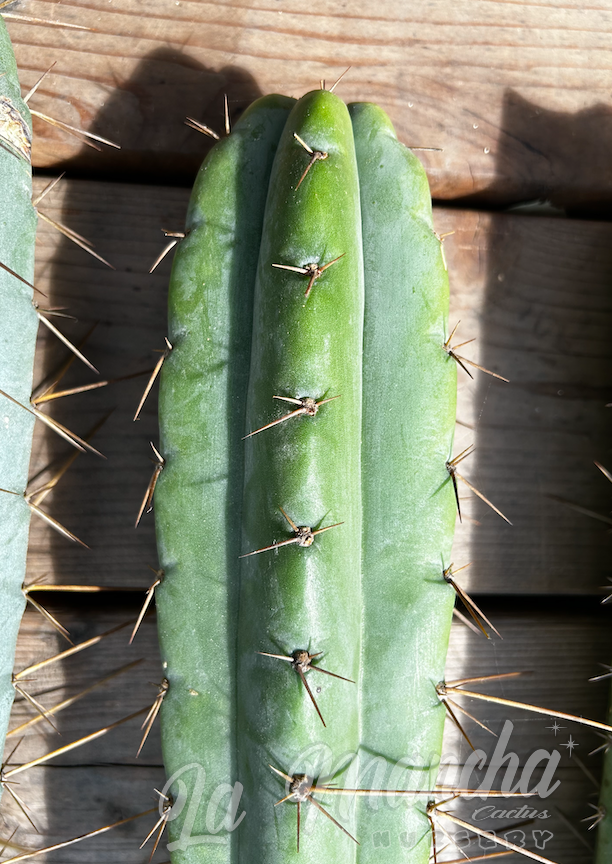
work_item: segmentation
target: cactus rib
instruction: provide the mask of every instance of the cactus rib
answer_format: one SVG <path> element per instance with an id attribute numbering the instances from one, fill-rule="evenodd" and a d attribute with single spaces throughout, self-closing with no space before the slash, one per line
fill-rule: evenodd
<path id="1" fill-rule="evenodd" d="M 454 494 L 445 466 L 452 448 L 456 397 L 456 365 L 443 350 L 448 314 L 448 280 L 439 241 L 433 229 L 430 199 L 426 176 L 418 159 L 398 141 L 385 112 L 371 104 L 349 105 L 354 126 L 361 194 L 366 288 L 363 389 L 363 631 L 360 784 L 386 783 L 388 788 L 434 788 L 441 746 L 445 712 L 434 691 L 443 676 L 454 597 L 441 572 L 449 563 L 455 520 Z M 423 798 L 407 807 L 391 809 L 360 798 L 357 804 L 359 835 L 363 842 L 358 861 L 375 861 L 380 853 L 371 840 L 375 832 L 388 831 L 395 840 L 385 857 L 390 861 L 427 862 L 431 843 Z"/>
<path id="2" fill-rule="evenodd" d="M 173 347 L 162 368 L 160 387 L 160 451 L 166 461 L 155 491 L 156 530 L 163 581 L 156 590 L 162 659 L 169 686 L 161 711 L 164 760 L 169 776 L 191 765 L 179 778 L 190 795 L 203 783 L 202 801 L 195 801 L 190 835 L 182 845 L 181 836 L 190 812 L 188 806 L 169 826 L 175 861 L 199 861 L 203 849 L 210 862 L 229 862 L 231 853 L 229 827 L 219 825 L 214 813 L 206 820 L 211 796 L 235 778 L 234 731 L 234 677 L 237 605 L 236 573 L 241 546 L 240 522 L 243 468 L 242 445 L 250 353 L 253 292 L 268 181 L 276 146 L 294 100 L 268 96 L 251 107 L 236 124 L 233 133 L 212 150 L 198 175 L 187 218 L 187 235 L 178 248 L 173 267 L 169 303 L 170 310 L 169 337 Z M 199 837 L 201 846 L 188 842 Z M 202 658 L 194 667 L 193 656 Z M 177 536 L 177 517 L 182 527 Z"/>
<path id="3" fill-rule="evenodd" d="M 257 548 L 272 535 L 287 543 L 280 507 L 300 526 L 330 527 L 329 523 L 344 523 L 313 540 L 314 529 L 294 531 L 293 544 L 274 553 L 244 558 L 241 574 L 238 656 L 238 731 L 239 777 L 244 786 L 245 830 L 239 831 L 240 861 L 355 860 L 355 842 L 329 822 L 321 819 L 296 858 L 296 813 L 292 806 L 272 808 L 283 792 L 267 765 L 271 762 L 290 775 L 335 770 L 358 745 L 358 688 L 324 680 L 320 700 L 326 723 L 325 731 L 304 690 L 286 667 L 263 660 L 255 651 L 282 648 L 285 654 L 304 647 L 322 653 L 331 668 L 342 668 L 350 679 L 358 679 L 361 631 L 360 590 L 361 548 L 361 364 L 363 301 L 360 204 L 352 127 L 346 105 L 331 92 L 318 90 L 304 96 L 291 113 L 280 142 L 270 182 L 256 284 L 246 429 L 258 428 L 267 417 L 272 394 L 323 399 L 326 393 L 343 395 L 333 409 L 283 425 L 247 440 L 243 513 L 244 549 Z M 299 185 L 305 159 L 297 135 L 314 150 L 329 154 Z M 272 266 L 279 262 L 290 262 L 299 272 Z M 306 759 L 316 746 L 321 753 Z M 353 835 L 350 819 L 343 826 Z"/>

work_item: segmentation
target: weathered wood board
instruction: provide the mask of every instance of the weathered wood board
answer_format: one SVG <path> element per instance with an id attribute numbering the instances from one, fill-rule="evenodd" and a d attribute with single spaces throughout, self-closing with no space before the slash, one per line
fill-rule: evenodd
<path id="1" fill-rule="evenodd" d="M 549 610 L 541 606 L 523 610 L 515 603 L 505 610 L 499 602 L 490 611 L 505 640 L 489 642 L 458 624 L 453 627 L 446 679 L 524 670 L 534 673 L 505 683 L 471 687 L 512 699 L 602 719 L 607 701 L 607 684 L 589 684 L 587 678 L 599 672 L 598 662 L 609 654 L 608 616 Z M 153 729 L 139 759 L 134 758 L 141 735 L 135 719 L 82 748 L 15 776 L 18 794 L 31 808 L 31 816 L 44 833 L 44 844 L 49 845 L 154 807 L 154 788 L 163 789 L 164 777 L 157 724 Z M 590 815 L 601 758 L 587 753 L 602 742 L 594 733 L 576 724 L 559 720 L 561 728 L 555 733 L 552 718 L 462 698 L 463 705 L 507 741 L 497 761 L 514 752 L 517 758 L 515 784 L 521 779 L 527 759 L 539 749 L 560 754 L 553 778 L 561 784 L 549 797 L 537 801 L 536 809 L 550 816 L 522 826 L 527 847 L 536 849 L 532 831 L 551 831 L 545 854 L 566 864 L 590 864 L 591 837 L 580 820 Z M 42 722 L 29 729 L 10 765 L 27 762 L 152 703 L 156 690 L 150 683 L 160 680 L 154 616 L 147 618 L 132 647 L 127 647 L 129 628 L 119 632 L 84 652 L 46 669 L 44 681 L 30 681 L 29 689 L 47 708 L 134 659 L 145 658 L 139 667 L 115 679 L 54 718 L 62 737 L 57 736 Z M 146 860 L 137 849 L 157 818 L 149 815 L 123 828 L 52 855 L 51 861 L 64 864 L 118 860 L 133 862 Z M 468 781 L 473 788 L 483 783 L 499 742 L 467 719 L 464 728 L 485 759 L 480 769 L 463 771 L 471 751 L 450 721 L 446 727 L 441 783 Z M 109 629 L 136 615 L 134 596 L 120 612 L 103 602 L 52 608 L 77 642 Z M 58 636 L 36 612 L 26 613 L 18 650 L 16 670 L 61 650 Z M 21 824 L 16 840 L 31 848 L 41 846 L 41 839 L 24 822 L 23 815 L 4 797 L 3 810 L 6 829 Z M 475 823 L 502 834 L 517 820 L 488 818 L 478 811 Z M 492 788 L 513 785 L 508 757 L 488 783 Z M 478 798 L 449 809 L 468 818 L 490 802 Z M 36 715 L 32 708 L 19 701 L 14 712 L 14 725 Z M 403 838 L 382 836 L 362 839 L 362 843 L 378 843 L 382 851 Z M 477 837 L 466 849 L 473 857 L 479 848 Z M 576 746 L 571 754 L 566 747 L 571 735 Z M 166 860 L 163 848 L 157 854 L 156 861 Z M 8 740 L 7 753 L 14 746 L 15 738 Z M 541 775 L 535 770 L 532 780 L 537 783 Z M 510 809 L 513 800 L 498 805 Z"/>
<path id="2" fill-rule="evenodd" d="M 284 1 L 282 5 L 256 0 L 241 4 L 222 0 L 150 0 L 146 5 L 129 0 L 89 0 L 80 3 L 27 0 L 8 11 L 93 28 L 91 32 L 62 29 L 8 19 L 24 87 L 29 88 L 52 63 L 57 63 L 31 103 L 37 110 L 116 140 L 124 149 L 99 157 L 36 120 L 35 165 L 48 167 L 64 165 L 133 178 L 139 174 L 165 183 L 192 176 L 208 143 L 183 125 L 188 114 L 220 130 L 222 123 L 222 97 L 227 92 L 234 117 L 258 94 L 281 91 L 296 96 L 316 87 L 322 77 L 330 83 L 351 65 L 340 91 L 344 99 L 376 101 L 389 112 L 405 144 L 443 148 L 423 155 L 436 198 L 478 195 L 481 201 L 505 202 L 548 196 L 563 204 L 606 206 L 612 202 L 612 173 L 609 157 L 612 128 L 612 106 L 609 87 L 612 35 L 611 0 L 585 6 L 582 0 L 508 3 L 477 0 L 431 0 L 341 3 Z"/>
<path id="3" fill-rule="evenodd" d="M 462 320 L 454 344 L 476 336 L 477 341 L 458 352 L 511 379 L 508 385 L 470 367 L 474 381 L 459 369 L 459 408 L 455 455 L 474 442 L 477 451 L 459 470 L 514 523 L 511 528 L 461 484 L 463 524 L 458 524 L 454 565 L 473 562 L 463 581 L 473 592 L 507 594 L 599 594 L 612 572 L 606 524 L 579 513 L 551 497 L 558 496 L 608 518 L 612 499 L 610 485 L 592 462 L 596 459 L 612 468 L 612 411 L 604 406 L 612 399 L 612 227 L 604 223 L 435 209 L 438 231 L 455 233 L 444 241 L 451 279 L 451 323 Z M 150 276 L 146 271 L 165 242 L 159 226 L 181 230 L 188 193 L 179 189 L 65 180 L 40 207 L 96 242 L 96 250 L 113 262 L 116 272 L 107 269 L 41 221 L 39 234 L 37 284 L 48 296 L 48 306 L 67 306 L 80 322 L 60 321 L 60 326 L 77 339 L 99 321 L 84 350 L 106 378 L 152 368 L 163 345 L 169 260 Z M 137 531 L 132 527 L 152 470 L 148 440 L 157 441 L 154 394 L 136 424 L 131 420 L 147 375 L 56 402 L 52 410 L 59 420 L 83 435 L 112 407 L 115 411 L 93 440 L 109 460 L 82 454 L 44 504 L 50 512 L 92 548 L 75 548 L 36 519 L 32 524 L 29 575 L 34 580 L 45 576 L 48 582 L 144 587 L 154 579 L 147 565 L 156 566 L 152 516 L 145 517 Z M 32 473 L 70 452 L 65 442 L 43 429 L 38 429 Z M 68 351 L 41 328 L 38 381 L 62 362 Z M 76 362 L 65 379 L 66 387 L 95 380 L 95 375 Z"/>

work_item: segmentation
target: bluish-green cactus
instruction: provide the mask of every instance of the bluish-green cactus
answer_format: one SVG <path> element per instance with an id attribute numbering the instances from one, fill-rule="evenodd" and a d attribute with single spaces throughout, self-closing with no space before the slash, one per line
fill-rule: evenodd
<path id="1" fill-rule="evenodd" d="M 3 21 L 0 15 L 0 177 L 0 281 L 0 388 L 23 405 L 28 405 L 31 393 L 34 355 L 38 320 L 32 304 L 35 238 L 37 219 L 32 203 L 30 151 L 31 147 L 31 114 L 21 98 L 16 66 L 10 41 Z M 17 494 L 0 493 L 0 744 L 3 745 L 14 694 L 12 675 L 17 633 L 25 604 L 22 586 L 24 581 L 30 510 L 23 496 L 27 482 L 34 417 L 4 397 L 0 402 L 0 488 Z"/>
<path id="2" fill-rule="evenodd" d="M 401 840 L 385 851 L 385 860 L 426 864 L 432 838 L 422 796 L 392 808 L 371 799 L 313 792 L 313 780 L 358 788 L 433 788 L 445 714 L 434 689 L 443 676 L 454 591 L 445 581 L 455 520 L 455 500 L 446 464 L 451 454 L 455 414 L 456 365 L 443 347 L 447 331 L 448 281 L 439 241 L 433 230 L 429 190 L 421 164 L 396 138 L 387 116 L 372 104 L 346 105 L 331 92 L 312 91 L 296 103 L 278 96 L 257 101 L 204 161 L 191 199 L 186 236 L 176 256 L 171 279 L 169 339 L 173 348 L 163 367 L 160 396 L 160 446 L 165 462 L 155 493 L 157 537 L 164 578 L 156 596 L 167 692 L 162 709 L 162 740 L 170 792 L 178 800 L 169 829 L 174 862 L 198 862 L 380 861 L 373 834 L 388 830 Z M 300 852 L 296 842 L 296 809 L 301 815 Z M 325 818 L 316 805 L 324 806 L 337 823 Z"/>

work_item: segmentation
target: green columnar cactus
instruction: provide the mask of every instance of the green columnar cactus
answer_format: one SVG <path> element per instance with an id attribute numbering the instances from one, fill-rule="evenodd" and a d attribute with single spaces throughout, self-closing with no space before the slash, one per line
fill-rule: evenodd
<path id="1" fill-rule="evenodd" d="M 428 186 L 420 163 L 398 142 L 386 116 L 372 104 L 347 106 L 331 92 L 309 92 L 290 112 L 292 101 L 276 96 L 258 100 L 204 162 L 191 199 L 186 236 L 176 256 L 171 280 L 169 340 L 174 345 L 161 373 L 160 444 L 165 463 L 155 494 L 159 554 L 164 576 L 157 598 L 162 657 L 168 688 L 162 708 L 162 740 L 171 796 L 178 802 L 169 824 L 173 862 L 373 862 L 381 859 L 374 835 L 389 830 L 394 841 L 384 851 L 387 860 L 423 864 L 429 860 L 431 837 L 423 796 L 391 807 L 374 796 L 359 797 L 312 791 L 314 781 L 350 788 L 433 788 L 445 714 L 434 689 L 442 677 L 454 595 L 445 580 L 455 519 L 455 502 L 448 470 L 454 428 L 456 369 L 443 347 L 447 331 L 448 282 L 439 242 L 433 230 Z M 299 856 L 296 841 L 296 810 L 301 830 Z"/>
<path id="2" fill-rule="evenodd" d="M 0 15 L 0 177 L 0 266 L 0 308 L 0 388 L 23 405 L 28 405 L 31 393 L 34 355 L 38 320 L 32 304 L 32 284 L 34 268 L 34 253 L 37 216 L 31 201 L 31 166 L 30 162 L 31 124 L 30 112 L 21 98 L 16 66 L 8 34 Z M 34 417 L 3 397 L 0 406 L 0 487 L 17 495 L 0 493 L 0 745 L 3 745 L 14 694 L 12 675 L 17 632 L 25 604 L 22 586 L 24 580 L 30 511 L 22 495 L 26 487 Z"/>

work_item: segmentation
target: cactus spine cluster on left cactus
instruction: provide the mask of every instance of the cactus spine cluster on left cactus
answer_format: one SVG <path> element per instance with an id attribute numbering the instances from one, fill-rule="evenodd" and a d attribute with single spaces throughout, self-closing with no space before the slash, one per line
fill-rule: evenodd
<path id="1" fill-rule="evenodd" d="M 22 99 L 12 47 L 3 21 L 0 15 L 0 126 L 0 261 L 4 266 L 0 271 L 0 388 L 23 405 L 29 405 L 38 319 L 32 304 L 33 295 L 34 253 L 37 218 L 32 202 L 30 151 L 31 147 L 31 116 Z M 3 745 L 14 695 L 12 676 L 17 633 L 25 604 L 23 588 L 30 516 L 30 510 L 23 496 L 27 482 L 34 417 L 4 397 L 0 397 L 0 487 L 4 490 L 0 496 L 0 747 Z"/>
<path id="2" fill-rule="evenodd" d="M 378 861 L 371 835 L 384 829 L 403 839 L 387 857 L 415 864 L 429 861 L 431 834 L 424 796 L 392 808 L 367 796 L 356 799 L 310 791 L 315 780 L 350 788 L 433 788 L 445 714 L 435 689 L 443 674 L 454 594 L 442 575 L 448 565 L 455 518 L 455 501 L 449 472 L 455 415 L 456 366 L 443 347 L 447 335 L 448 281 L 440 244 L 433 230 L 428 185 L 420 162 L 397 140 L 387 116 L 372 104 L 346 105 L 332 93 L 321 89 L 296 102 L 268 96 L 254 104 L 205 160 L 192 195 L 185 238 L 175 258 L 170 293 L 170 354 L 163 367 L 160 397 L 161 452 L 165 461 L 156 491 L 156 524 L 163 579 L 157 598 L 162 657 L 168 688 L 162 708 L 162 740 L 171 793 L 189 800 L 169 826 L 175 862 Z M 301 814 L 300 852 L 296 843 L 296 808 Z M 337 825 L 318 811 L 317 803 L 332 813 Z"/>

